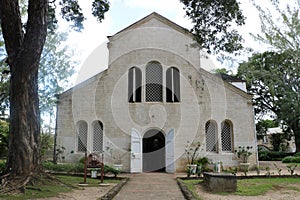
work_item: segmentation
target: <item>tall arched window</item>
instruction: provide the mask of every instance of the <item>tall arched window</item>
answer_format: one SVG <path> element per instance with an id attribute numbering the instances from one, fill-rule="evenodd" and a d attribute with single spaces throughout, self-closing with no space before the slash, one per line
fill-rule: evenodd
<path id="1" fill-rule="evenodd" d="M 133 67 L 129 69 L 128 78 L 128 100 L 130 103 L 137 102 L 141 102 L 141 98 L 142 94 L 141 95 L 142 78 L 142 74 L 140 69 L 136 67 Z"/>
<path id="2" fill-rule="evenodd" d="M 232 142 L 233 144 L 232 140 L 233 136 L 232 138 L 232 123 L 228 120 L 226 120 L 222 122 L 221 127 L 221 137 L 222 147 L 222 151 L 232 152 L 233 150 L 232 145 L 233 147 Z"/>
<path id="3" fill-rule="evenodd" d="M 95 121 L 93 124 L 93 151 L 96 152 L 102 152 L 103 150 L 103 123 L 100 121 Z"/>
<path id="4" fill-rule="evenodd" d="M 210 121 L 207 122 L 205 126 L 206 145 L 206 151 L 213 152 L 217 152 L 217 125 L 215 121 L 210 120 Z"/>
<path id="5" fill-rule="evenodd" d="M 87 140 L 88 126 L 86 122 L 84 121 L 79 121 L 77 124 L 78 135 L 77 150 L 79 152 L 85 152 L 87 149 Z"/>
<path id="6" fill-rule="evenodd" d="M 160 63 L 158 62 L 151 62 L 147 64 L 146 69 L 146 101 L 149 102 L 162 102 L 163 100 L 163 95 L 162 76 L 162 67 Z"/>
<path id="7" fill-rule="evenodd" d="M 166 73 L 166 101 L 169 102 L 179 102 L 180 100 L 180 74 L 178 69 L 174 67 L 172 67 L 168 69 Z"/>

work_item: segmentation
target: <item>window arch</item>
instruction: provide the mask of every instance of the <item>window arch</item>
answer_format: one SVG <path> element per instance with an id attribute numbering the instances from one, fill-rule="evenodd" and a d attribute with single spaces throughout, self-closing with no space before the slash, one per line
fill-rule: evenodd
<path id="1" fill-rule="evenodd" d="M 222 147 L 222 151 L 232 152 L 233 151 L 232 144 L 233 143 L 232 140 L 232 123 L 228 120 L 226 120 L 222 122 L 221 127 L 221 139 Z"/>
<path id="2" fill-rule="evenodd" d="M 163 95 L 162 76 L 162 67 L 160 63 L 158 62 L 152 61 L 154 62 L 149 62 L 146 67 L 146 101 L 149 102 L 162 102 L 163 100 Z"/>
<path id="3" fill-rule="evenodd" d="M 205 124 L 205 128 L 206 144 L 206 151 L 215 152 L 217 152 L 217 125 L 215 121 L 210 120 Z"/>
<path id="4" fill-rule="evenodd" d="M 86 152 L 87 148 L 87 140 L 88 126 L 87 122 L 83 121 L 79 121 L 77 124 L 78 135 L 77 150 L 79 152 Z"/>
<path id="5" fill-rule="evenodd" d="M 180 73 L 178 69 L 174 67 L 171 67 L 167 70 L 166 75 L 166 101 L 169 102 L 179 102 L 180 100 Z"/>
<path id="6" fill-rule="evenodd" d="M 103 123 L 100 121 L 95 121 L 93 124 L 93 151 L 98 152 L 102 152 L 103 150 Z"/>
<path id="7" fill-rule="evenodd" d="M 133 67 L 129 69 L 128 78 L 128 100 L 130 103 L 137 102 L 141 102 L 141 98 L 142 94 L 141 95 L 142 77 L 142 73 L 140 69 L 136 67 Z"/>

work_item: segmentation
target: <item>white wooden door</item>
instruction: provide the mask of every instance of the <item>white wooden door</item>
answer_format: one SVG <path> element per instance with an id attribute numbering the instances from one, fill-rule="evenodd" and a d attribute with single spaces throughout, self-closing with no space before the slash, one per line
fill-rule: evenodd
<path id="1" fill-rule="evenodd" d="M 174 129 L 172 129 L 167 133 L 166 138 L 166 143 L 165 147 L 166 151 L 166 172 L 170 173 L 174 173 L 175 171 L 174 148 Z"/>
<path id="2" fill-rule="evenodd" d="M 131 173 L 138 173 L 142 172 L 142 139 L 138 131 L 134 129 L 132 129 L 131 138 L 131 170 L 130 168 Z"/>

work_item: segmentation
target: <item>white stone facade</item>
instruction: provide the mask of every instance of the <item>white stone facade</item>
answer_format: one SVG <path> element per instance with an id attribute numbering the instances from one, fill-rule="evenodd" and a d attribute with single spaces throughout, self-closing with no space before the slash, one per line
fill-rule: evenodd
<path id="1" fill-rule="evenodd" d="M 164 146 L 154 154 L 149 154 L 152 163 L 158 162 L 163 165 L 164 171 L 171 172 L 185 171 L 186 165 L 185 149 L 188 143 L 195 141 L 200 141 L 202 145 L 201 156 L 206 156 L 214 162 L 222 161 L 223 166 L 237 166 L 239 161 L 233 151 L 239 146 L 253 146 L 253 154 L 250 158 L 251 164 L 256 164 L 257 160 L 256 151 L 256 140 L 253 107 L 251 103 L 252 96 L 201 68 L 200 61 L 200 52 L 192 39 L 192 35 L 174 23 L 155 13 L 153 13 L 109 38 L 109 64 L 108 69 L 60 95 L 58 101 L 57 126 L 57 145 L 65 147 L 64 156 L 66 162 L 77 162 L 84 154 L 84 149 L 79 149 L 85 145 L 88 152 L 94 152 L 94 146 L 100 145 L 105 155 L 106 164 L 122 163 L 124 171 L 133 172 L 140 172 L 145 171 L 146 159 L 145 146 L 151 149 L 154 144 L 146 143 L 145 136 L 153 130 L 157 130 L 163 136 Z M 146 85 L 147 79 L 146 68 L 151 62 L 161 66 L 162 94 L 162 101 L 151 102 L 147 101 Z M 167 102 L 167 69 L 174 67 L 179 71 L 180 89 L 180 102 Z M 130 77 L 128 72 L 133 66 L 141 71 L 141 102 L 129 102 L 128 97 Z M 206 123 L 211 120 L 217 126 L 213 128 L 215 132 L 215 147 L 213 151 L 207 149 L 206 144 L 208 139 L 206 135 L 207 130 Z M 225 120 L 230 129 L 222 133 L 222 124 Z M 85 137 L 80 142 L 78 138 L 80 134 Z M 94 137 L 100 140 L 95 142 Z"/>

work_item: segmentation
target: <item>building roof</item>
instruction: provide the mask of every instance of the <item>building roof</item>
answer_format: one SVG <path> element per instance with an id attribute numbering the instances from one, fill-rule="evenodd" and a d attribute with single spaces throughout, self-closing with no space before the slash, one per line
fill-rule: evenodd
<path id="1" fill-rule="evenodd" d="M 114 39 L 112 38 L 116 37 L 124 32 L 135 29 L 136 28 L 149 21 L 154 18 L 165 24 L 178 31 L 184 33 L 182 34 L 187 34 L 191 36 L 191 37 L 195 37 L 194 36 L 193 34 L 189 32 L 189 30 L 179 25 L 163 16 L 155 12 L 152 13 L 134 23 L 128 26 L 115 34 L 111 36 L 107 36 L 109 40 Z"/>
<path id="2" fill-rule="evenodd" d="M 216 74 L 219 75 L 224 81 L 231 82 L 245 82 L 245 81 L 241 79 L 234 76 L 222 73 L 221 73 Z"/>
<path id="3" fill-rule="evenodd" d="M 266 135 L 273 134 L 283 133 L 283 132 L 282 128 L 278 127 L 274 127 L 276 128 L 268 128 L 266 133 L 268 134 Z"/>

